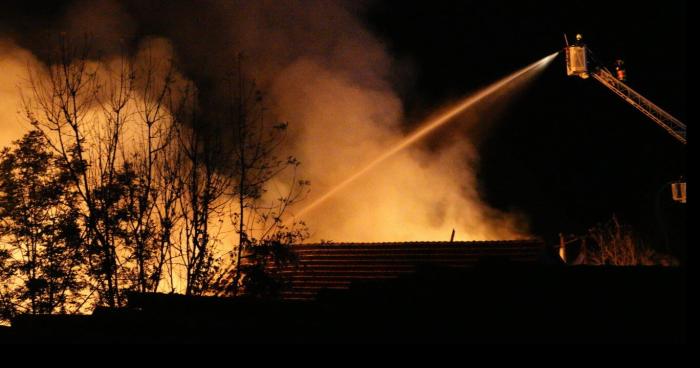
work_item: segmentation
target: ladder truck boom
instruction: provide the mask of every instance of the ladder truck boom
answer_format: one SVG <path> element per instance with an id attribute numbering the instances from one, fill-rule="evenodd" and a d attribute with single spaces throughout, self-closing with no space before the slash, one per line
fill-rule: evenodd
<path id="1" fill-rule="evenodd" d="M 567 70 L 567 75 L 572 76 L 577 76 L 584 79 L 592 77 L 619 96 L 628 103 L 640 111 L 664 129 L 675 138 L 683 144 L 687 144 L 686 133 L 686 125 L 676 118 L 631 88 L 622 81 L 625 77 L 624 70 L 618 69 L 617 78 L 604 67 L 597 65 L 593 65 L 589 62 L 590 56 L 587 47 L 581 43 L 581 35 L 577 35 L 576 39 L 576 43 L 572 45 L 566 44 L 565 51 Z"/>
<path id="2" fill-rule="evenodd" d="M 570 45 L 565 35 L 565 45 L 566 70 L 568 76 L 574 76 L 586 79 L 592 76 L 596 80 L 619 96 L 664 129 L 682 144 L 687 144 L 686 131 L 686 125 L 676 118 L 625 84 L 626 75 L 623 60 L 617 60 L 614 75 L 603 66 L 592 61 L 592 56 L 587 47 L 583 44 L 581 35 L 577 33 L 575 42 Z M 672 199 L 680 203 L 687 203 L 687 183 L 682 179 L 671 183 Z"/>
<path id="3" fill-rule="evenodd" d="M 650 101 L 615 77 L 608 71 L 601 67 L 592 73 L 593 78 L 605 86 L 644 114 L 655 122 L 683 144 L 687 144 L 686 133 L 686 125 Z"/>

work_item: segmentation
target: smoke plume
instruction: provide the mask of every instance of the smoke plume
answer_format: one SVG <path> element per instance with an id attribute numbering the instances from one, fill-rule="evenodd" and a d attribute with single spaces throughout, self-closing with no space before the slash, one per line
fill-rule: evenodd
<path id="1" fill-rule="evenodd" d="M 272 118 L 289 122 L 290 137 L 284 149 L 301 160 L 300 175 L 312 183 L 307 201 L 323 194 L 405 136 L 407 123 L 399 95 L 390 81 L 394 64 L 385 44 L 371 33 L 361 21 L 362 6 L 340 1 L 253 1 L 249 2 L 207 1 L 101 1 L 76 1 L 63 8 L 61 14 L 48 22 L 56 30 L 71 34 L 92 33 L 101 51 L 108 55 L 127 47 L 138 56 L 139 45 L 148 37 L 157 37 L 163 58 L 174 58 L 183 77 L 193 81 L 207 101 L 221 101 L 226 88 L 222 80 L 242 55 L 243 72 L 266 93 L 266 103 Z M 521 237 L 527 233 L 520 216 L 495 210 L 481 200 L 477 188 L 478 151 L 469 137 L 445 140 L 437 149 L 418 145 L 397 154 L 303 217 L 312 232 L 312 240 L 365 241 L 448 240 L 453 228 L 458 240 L 504 239 Z M 34 37 L 11 39 L 15 34 L 0 38 L 0 143 L 6 145 L 26 128 L 17 112 L 20 108 L 22 82 L 26 77 L 27 63 L 41 63 L 41 55 Z M 285 179 L 281 178 L 269 184 L 268 195 L 274 197 L 285 188 Z M 291 212 L 298 211 L 306 205 L 302 201 Z"/>

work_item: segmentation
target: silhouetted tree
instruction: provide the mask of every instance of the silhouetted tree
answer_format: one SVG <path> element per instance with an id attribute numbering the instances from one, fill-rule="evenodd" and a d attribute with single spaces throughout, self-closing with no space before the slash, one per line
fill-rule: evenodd
<path id="1" fill-rule="evenodd" d="M 0 251 L 0 276 L 4 279 L 0 303 L 9 316 L 24 299 L 32 306 L 23 310 L 45 314 L 81 299 L 76 308 L 88 305 L 122 306 L 125 291 L 178 291 L 194 295 L 212 293 L 238 295 L 241 287 L 256 295 L 271 294 L 278 275 L 269 272 L 268 264 L 292 261 L 291 246 L 308 236 L 303 223 L 286 223 L 283 216 L 287 208 L 302 197 L 309 182 L 296 179 L 297 159 L 281 154 L 288 124 L 266 118 L 263 95 L 252 81 L 244 80 L 239 62 L 237 78 L 230 78 L 230 100 L 201 105 L 199 92 L 194 85 L 178 79 L 170 60 L 163 60 L 145 51 L 133 58 L 125 52 L 104 62 L 91 51 L 88 38 L 78 43 L 61 36 L 47 61 L 47 66 L 30 69 L 30 94 L 22 97 L 25 115 L 36 130 L 17 146 L 35 150 L 47 178 L 61 178 L 51 186 L 60 193 L 60 201 L 46 195 L 46 202 L 16 202 L 10 198 L 22 198 L 7 193 L 3 215 L 6 222 L 2 235 L 14 239 L 14 248 Z M 45 249 L 70 249 L 74 254 L 70 282 L 50 266 L 69 253 L 52 254 L 53 250 L 37 251 L 34 245 L 50 240 L 57 243 Z M 30 193 L 42 187 L 29 180 L 8 181 L 5 193 L 15 190 Z M 225 226 L 233 225 L 239 241 L 222 250 Z M 267 191 L 271 182 L 285 177 L 287 191 L 273 196 Z M 20 269 L 15 258 L 21 244 L 30 260 Z M 14 281 L 6 281 L 20 274 L 27 280 L 19 284 L 28 292 L 19 297 Z M 51 228 L 25 233 L 22 227 L 45 226 L 52 220 Z M 6 150 L 6 159 L 19 157 L 15 151 Z M 67 292 L 56 297 L 56 282 Z M 17 163 L 6 161 L 7 171 Z M 29 212 L 31 220 L 20 221 Z"/>
<path id="2" fill-rule="evenodd" d="M 46 140 L 39 131 L 33 130 L 14 143 L 13 149 L 5 148 L 0 155 L 0 261 L 3 284 L 0 300 L 6 309 L 5 317 L 18 313 L 42 314 L 75 312 L 79 310 L 84 301 L 81 292 L 85 286 L 83 281 L 84 255 L 78 222 L 79 212 L 74 206 L 76 194 L 71 184 L 69 170 L 59 157 L 47 150 Z"/>
<path id="3" fill-rule="evenodd" d="M 630 226 L 621 223 L 615 215 L 611 220 L 604 224 L 599 224 L 589 229 L 587 234 L 581 238 L 581 252 L 577 260 L 579 264 L 596 265 L 629 266 L 650 265 L 678 266 L 678 262 L 673 257 L 659 253 L 643 243 Z"/>
<path id="4" fill-rule="evenodd" d="M 184 154 L 179 144 L 168 144 L 161 152 L 162 159 L 158 160 L 154 168 L 156 180 L 159 184 L 155 187 L 159 195 L 156 201 L 155 211 L 157 226 L 156 242 L 157 260 L 151 277 L 155 281 L 167 276 L 168 291 L 175 292 L 177 279 L 175 260 L 180 249 L 177 235 L 183 220 L 183 214 L 180 206 L 183 193 L 183 182 L 180 178 L 184 158 Z M 177 129 L 171 129 L 168 140 L 177 142 Z M 152 291 L 158 291 L 158 283 L 155 283 Z"/>
<path id="5" fill-rule="evenodd" d="M 281 155 L 281 150 L 285 141 L 288 124 L 269 119 L 264 103 L 264 95 L 257 87 L 255 82 L 244 77 L 242 62 L 243 56 L 239 55 L 235 74 L 229 78 L 229 101 L 228 122 L 232 126 L 233 142 L 231 173 L 232 182 L 231 193 L 235 210 L 231 210 L 231 219 L 238 235 L 238 243 L 234 250 L 232 277 L 227 277 L 226 290 L 236 296 L 241 287 L 258 295 L 261 289 L 263 280 L 267 280 L 272 288 L 276 282 L 274 276 L 266 273 L 270 262 L 286 262 L 292 260 L 290 247 L 308 237 L 304 223 L 285 223 L 284 213 L 289 207 L 303 197 L 310 182 L 297 179 L 296 170 L 300 163 L 295 157 Z M 267 189 L 273 179 L 278 179 L 286 171 L 287 177 L 286 190 L 270 196 Z"/>
<path id="6" fill-rule="evenodd" d="M 78 210 L 81 235 L 89 262 L 89 272 L 101 304 L 116 306 L 123 305 L 122 290 L 157 291 L 162 279 L 163 268 L 173 256 L 169 250 L 175 219 L 172 194 L 181 192 L 172 190 L 173 174 L 164 172 L 173 165 L 165 162 L 173 157 L 165 150 L 174 138 L 174 122 L 169 108 L 172 101 L 173 69 L 171 60 L 161 60 L 152 55 L 149 46 L 135 62 L 125 52 L 106 62 L 100 62 L 90 50 L 88 39 L 77 44 L 62 36 L 50 58 L 48 68 L 32 70 L 30 83 L 32 94 L 23 101 L 28 119 L 44 136 L 48 145 L 68 169 L 68 175 L 77 195 L 75 206 Z"/>
<path id="7" fill-rule="evenodd" d="M 116 209 L 116 205 L 123 197 L 124 181 L 130 172 L 119 173 L 118 157 L 121 135 L 127 116 L 126 107 L 132 91 L 133 76 L 127 73 L 126 63 L 122 62 L 116 78 L 103 91 L 97 64 L 93 62 L 88 40 L 76 44 L 61 36 L 51 55 L 48 68 L 44 70 L 32 70 L 30 83 L 32 88 L 32 95 L 24 100 L 26 114 L 32 125 L 42 132 L 48 144 L 58 156 L 62 166 L 68 167 L 68 175 L 79 200 L 75 205 L 80 211 L 80 219 L 83 232 L 81 236 L 87 247 L 90 263 L 90 271 L 102 303 L 111 306 L 121 305 L 118 257 L 116 240 L 120 234 L 119 223 L 124 217 L 124 213 Z"/>
<path id="8" fill-rule="evenodd" d="M 219 240 L 217 234 L 222 230 L 220 225 L 225 216 L 224 212 L 229 199 L 224 193 L 229 184 L 230 178 L 225 169 L 228 162 L 229 155 L 223 143 L 222 136 L 215 129 L 212 122 L 206 121 L 198 103 L 194 87 L 190 86 L 185 92 L 175 112 L 178 145 L 181 151 L 177 186 L 182 190 L 178 201 L 181 213 L 183 235 L 179 247 L 179 255 L 185 269 L 185 295 L 198 295 L 208 291 L 213 277 L 219 267 L 214 249 Z"/>
<path id="9" fill-rule="evenodd" d="M 162 277 L 162 271 L 168 256 L 167 248 L 171 243 L 172 222 L 174 217 L 172 205 L 174 201 L 173 194 L 177 193 L 171 173 L 166 174 L 165 169 L 173 164 L 167 161 L 178 158 L 170 155 L 167 149 L 174 137 L 173 118 L 169 111 L 172 96 L 173 78 L 173 68 L 171 60 L 160 60 L 154 55 L 150 47 L 146 47 L 141 58 L 131 67 L 135 82 L 134 90 L 138 97 L 134 99 L 135 111 L 132 126 L 136 136 L 128 161 L 133 163 L 134 177 L 128 188 L 126 206 L 128 218 L 124 240 L 135 262 L 135 271 L 132 276 L 133 288 L 141 292 L 157 291 Z"/>

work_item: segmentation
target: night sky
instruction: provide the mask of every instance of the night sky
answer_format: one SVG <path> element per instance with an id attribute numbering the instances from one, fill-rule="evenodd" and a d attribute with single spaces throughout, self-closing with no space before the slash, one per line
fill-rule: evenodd
<path id="1" fill-rule="evenodd" d="M 608 221 L 614 213 L 623 221 L 632 225 L 658 250 L 669 250 L 680 256 L 685 246 L 685 207 L 671 202 L 668 183 L 686 174 L 686 148 L 646 117 L 594 80 L 566 78 L 563 58 L 561 54 L 538 79 L 501 109 L 479 142 L 480 163 L 479 168 L 480 191 L 488 203 L 497 208 L 526 214 L 534 234 L 556 242 L 556 233 L 581 233 L 597 223 Z M 416 124 L 434 108 L 486 85 L 563 47 L 565 31 L 571 39 L 580 32 L 599 60 L 611 67 L 618 56 L 625 59 L 630 86 L 686 123 L 686 2 L 673 0 L 661 2 L 607 1 L 530 2 L 492 1 L 369 2 L 356 10 L 369 28 L 383 41 L 396 61 L 392 81 L 401 95 L 408 121 Z M 38 34 L 63 7 L 61 3 L 21 1 L 7 4 L 0 18 L 0 32 Z"/>

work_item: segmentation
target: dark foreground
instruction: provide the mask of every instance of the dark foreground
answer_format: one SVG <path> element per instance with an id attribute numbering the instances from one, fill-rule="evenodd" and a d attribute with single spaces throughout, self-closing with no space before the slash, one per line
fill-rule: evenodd
<path id="1" fill-rule="evenodd" d="M 397 280 L 354 285 L 350 290 L 334 293 L 322 292 L 317 301 L 305 302 L 197 297 L 158 294 L 130 296 L 128 308 L 114 310 L 100 309 L 90 316 L 28 316 L 17 318 L 12 327 L 0 330 L 0 342 L 267 342 L 276 343 L 299 342 L 427 342 L 604 343 L 653 342 L 680 343 L 686 341 L 686 281 L 684 269 L 675 268 L 623 268 L 493 264 L 459 271 L 429 267 Z"/>

